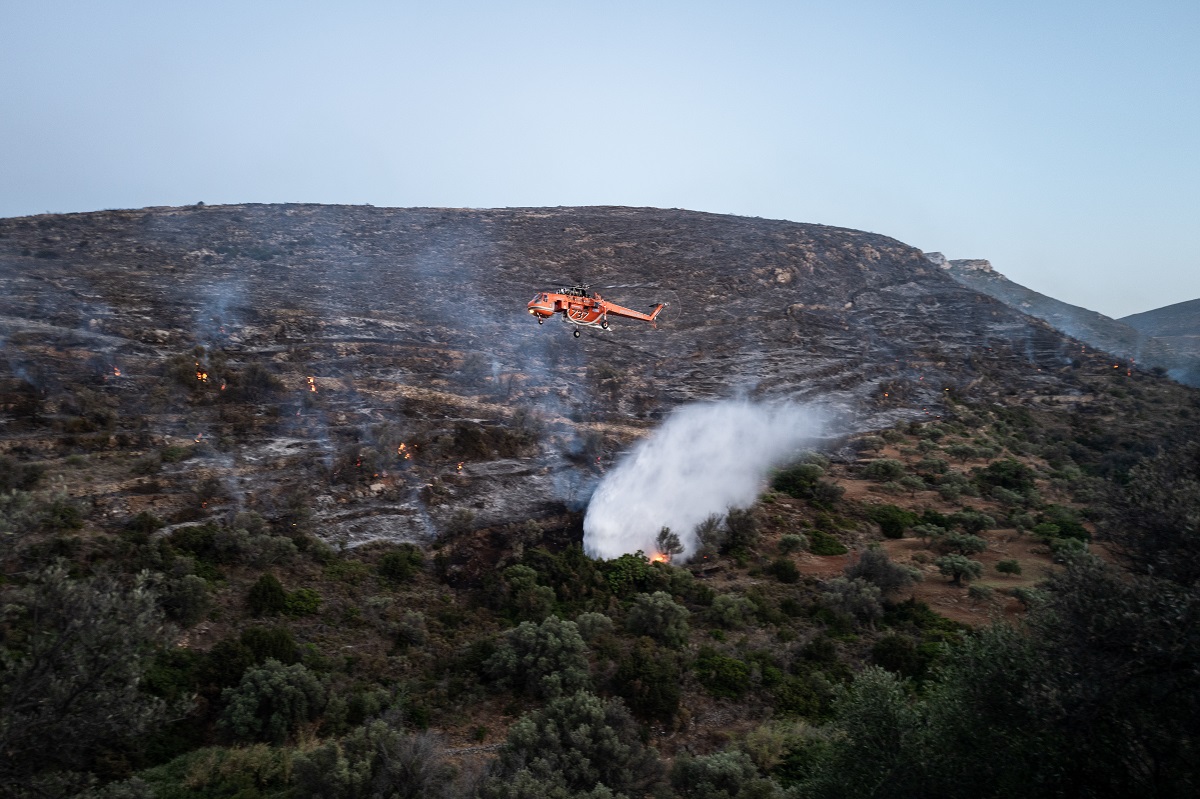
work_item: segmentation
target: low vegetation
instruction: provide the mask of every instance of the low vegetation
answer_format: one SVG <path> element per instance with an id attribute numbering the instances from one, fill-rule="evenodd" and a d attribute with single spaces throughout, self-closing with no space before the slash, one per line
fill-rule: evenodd
<path id="1" fill-rule="evenodd" d="M 491 528 L 449 513 L 433 545 L 330 546 L 312 520 L 310 496 L 288 496 L 267 509 L 211 512 L 205 500 L 225 490 L 218 480 L 196 479 L 188 518 L 162 519 L 149 510 L 108 517 L 66 490 L 91 461 L 7 456 L 0 466 L 0 531 L 5 537 L 0 628 L 0 796 L 159 797 L 727 797 L 1188 795 L 1195 787 L 1200 687 L 1191 663 L 1200 662 L 1195 520 L 1200 517 L 1200 451 L 1195 444 L 1142 453 L 1126 439 L 1101 436 L 1090 414 L 1037 416 L 1021 407 L 956 402 L 946 418 L 881 430 L 836 455 L 810 454 L 776 472 L 760 502 L 709 519 L 695 532 L 701 548 L 690 563 L 653 562 L 641 553 L 595 562 L 580 549 L 580 517 L 565 513 Z M 519 454 L 529 434 L 465 424 L 428 443 L 450 458 Z M 198 443 L 147 449 L 124 465 L 123 480 L 157 480 L 206 456 Z M 258 401 L 278 390 L 274 376 L 208 359 L 206 365 Z M 350 447 L 331 461 L 330 484 L 362 486 L 367 449 Z M 194 373 L 196 352 L 172 366 L 179 391 L 213 393 Z M 103 402 L 84 396 L 71 412 L 104 429 Z M 659 551 L 678 556 L 684 531 L 661 530 Z"/>

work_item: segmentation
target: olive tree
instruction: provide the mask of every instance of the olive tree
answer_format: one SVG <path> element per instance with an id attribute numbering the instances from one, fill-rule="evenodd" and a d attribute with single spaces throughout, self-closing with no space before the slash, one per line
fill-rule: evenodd
<path id="1" fill-rule="evenodd" d="M 302 664 L 285 665 L 274 659 L 269 659 L 261 666 L 247 670 L 237 687 L 223 690 L 223 697 L 228 704 L 220 719 L 220 726 L 230 732 L 235 739 L 246 741 L 266 741 L 283 744 L 304 723 L 314 721 L 325 707 L 327 690 L 321 679 Z"/>
<path id="2" fill-rule="evenodd" d="M 636 635 L 645 635 L 671 647 L 678 648 L 686 643 L 689 631 L 688 622 L 690 612 L 682 606 L 674 602 L 670 595 L 665 592 L 659 591 L 652 594 L 638 594 L 625 622 L 627 630 Z"/>
<path id="3" fill-rule="evenodd" d="M 575 623 L 551 616 L 540 623 L 524 622 L 504 635 L 493 654 L 484 664 L 484 671 L 502 687 L 522 693 L 544 698 L 554 698 L 588 687 L 590 683 L 586 645 Z"/>
<path id="4" fill-rule="evenodd" d="M 43 569 L 24 587 L 7 587 L 0 596 L 9 627 L 0 642 L 0 776 L 0 795 L 15 796 L 64 793 L 69 784 L 80 782 L 106 748 L 144 736 L 168 719 L 169 707 L 140 688 L 142 676 L 156 654 L 169 644 L 173 632 L 166 624 L 150 576 L 144 573 L 131 579 L 109 574 L 73 580 L 62 562 Z"/>
<path id="5" fill-rule="evenodd" d="M 487 799 L 541 799 L 545 797 L 612 797 L 616 794 L 643 796 L 662 781 L 662 765 L 655 752 L 643 743 L 638 726 L 620 699 L 604 700 L 585 691 L 553 700 L 544 708 L 521 717 L 512 727 L 483 793 Z"/>

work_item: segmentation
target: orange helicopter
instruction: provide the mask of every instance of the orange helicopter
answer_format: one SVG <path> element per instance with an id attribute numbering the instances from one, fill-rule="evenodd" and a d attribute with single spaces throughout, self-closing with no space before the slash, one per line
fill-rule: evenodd
<path id="1" fill-rule="evenodd" d="M 543 292 L 536 295 L 528 304 L 528 312 L 537 318 L 538 324 L 543 324 L 546 319 L 556 314 L 562 314 L 563 320 L 576 326 L 573 335 L 579 337 L 581 327 L 598 327 L 605 330 L 609 328 L 608 315 L 650 322 L 656 329 L 655 320 L 667 304 L 658 302 L 648 314 L 633 310 L 606 300 L 599 293 L 591 294 L 589 285 L 577 285 L 572 287 L 561 288 L 558 292 Z"/>

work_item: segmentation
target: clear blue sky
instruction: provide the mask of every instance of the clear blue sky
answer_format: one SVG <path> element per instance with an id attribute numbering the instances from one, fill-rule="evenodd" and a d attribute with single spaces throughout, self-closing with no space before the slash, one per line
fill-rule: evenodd
<path id="1" fill-rule="evenodd" d="M 987 258 L 1012 280 L 1116 317 L 1200 296 L 1200 1 L 1128 2 L 688 2 L 244 2 L 0 1 L 0 216 L 196 203 L 300 202 L 479 207 L 613 204 L 670 207 L 829 224 L 875 231 L 953 258 Z"/>

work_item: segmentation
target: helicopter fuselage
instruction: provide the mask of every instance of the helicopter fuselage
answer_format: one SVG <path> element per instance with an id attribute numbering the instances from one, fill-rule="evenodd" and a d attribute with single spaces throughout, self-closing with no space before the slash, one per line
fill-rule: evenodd
<path id="1" fill-rule="evenodd" d="M 658 303 L 649 314 L 636 311 L 605 300 L 598 293 L 594 295 L 581 288 L 569 288 L 554 292 L 542 292 L 535 296 L 527 305 L 529 313 L 538 319 L 539 324 L 552 316 L 561 314 L 565 321 L 581 327 L 597 327 L 608 329 L 608 315 L 647 321 L 653 323 L 666 304 Z"/>

